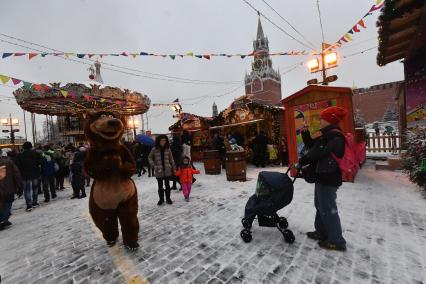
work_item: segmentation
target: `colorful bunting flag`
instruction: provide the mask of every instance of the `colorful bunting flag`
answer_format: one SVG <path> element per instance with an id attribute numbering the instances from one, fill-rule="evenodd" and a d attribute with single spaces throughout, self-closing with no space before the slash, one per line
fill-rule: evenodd
<path id="1" fill-rule="evenodd" d="M 352 30 L 356 33 L 360 32 L 359 28 L 358 28 L 357 24 L 353 26 Z"/>
<path id="2" fill-rule="evenodd" d="M 0 81 L 4 84 L 6 84 L 10 79 L 10 77 L 4 75 L 0 75 Z"/>
<path id="3" fill-rule="evenodd" d="M 366 26 L 362 18 L 361 20 L 358 21 L 360 22 L 356 23 L 365 29 L 366 29 Z"/>
<path id="4" fill-rule="evenodd" d="M 28 56 L 29 60 L 30 60 L 38 55 L 37 53 L 29 53 Z"/>
<path id="5" fill-rule="evenodd" d="M 352 41 L 353 40 L 351 36 L 350 35 L 346 33 L 344 36 L 347 40 Z"/>
<path id="6" fill-rule="evenodd" d="M 11 78 L 14 85 L 16 85 L 20 83 L 22 81 L 20 80 L 15 78 Z"/>
<path id="7" fill-rule="evenodd" d="M 65 98 L 68 97 L 68 91 L 62 90 L 60 90 L 60 91 L 64 98 L 65 96 Z"/>
<path id="8" fill-rule="evenodd" d="M 89 59 L 91 59 L 94 55 L 95 54 L 88 54 Z"/>
<path id="9" fill-rule="evenodd" d="M 44 57 L 48 55 L 48 53 L 44 52 L 40 54 L 42 55 L 40 56 Z"/>
<path id="10" fill-rule="evenodd" d="M 125 56 L 129 56 L 128 55 L 126 52 L 123 52 L 119 55 Z"/>
<path id="11" fill-rule="evenodd" d="M 85 54 L 77 54 L 77 57 L 80 58 L 84 58 L 85 56 Z"/>
<path id="12" fill-rule="evenodd" d="M 26 54 L 24 53 L 14 53 L 14 55 L 15 57 L 20 56 L 22 56 Z"/>
<path id="13" fill-rule="evenodd" d="M 189 52 L 185 55 L 188 56 L 194 56 L 193 52 Z"/>
<path id="14" fill-rule="evenodd" d="M 340 40 L 340 41 L 347 42 L 349 41 L 344 37 L 343 36 Z"/>
<path id="15" fill-rule="evenodd" d="M 203 56 L 205 59 L 210 60 L 211 59 L 210 55 L 203 55 Z"/>
<path id="16" fill-rule="evenodd" d="M 28 90 L 32 89 L 32 83 L 24 81 L 23 82 L 24 88 L 28 89 Z"/>
<path id="17" fill-rule="evenodd" d="M 145 52 L 140 52 L 140 55 L 142 56 L 146 56 L 149 54 Z"/>
<path id="18" fill-rule="evenodd" d="M 175 60 L 176 55 L 169 55 L 170 58 L 174 60 Z"/>
<path id="19" fill-rule="evenodd" d="M 10 56 L 14 54 L 12 53 L 3 53 L 2 58 L 5 58 Z"/>
<path id="20" fill-rule="evenodd" d="M 354 32 L 352 29 L 348 31 L 349 34 L 353 34 Z"/>
<path id="21" fill-rule="evenodd" d="M 131 53 L 130 55 L 134 58 L 137 58 L 135 57 L 139 54 L 135 53 Z"/>

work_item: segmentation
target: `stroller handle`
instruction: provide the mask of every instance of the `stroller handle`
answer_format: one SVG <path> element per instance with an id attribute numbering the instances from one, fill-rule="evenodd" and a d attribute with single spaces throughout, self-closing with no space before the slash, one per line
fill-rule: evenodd
<path id="1" fill-rule="evenodd" d="M 296 170 L 296 173 L 293 179 L 292 178 L 292 183 L 294 184 L 300 171 L 300 168 L 299 167 L 295 167 L 295 164 L 291 165 L 289 165 L 289 166 L 285 174 L 286 174 L 288 177 L 289 173 L 294 166 Z"/>

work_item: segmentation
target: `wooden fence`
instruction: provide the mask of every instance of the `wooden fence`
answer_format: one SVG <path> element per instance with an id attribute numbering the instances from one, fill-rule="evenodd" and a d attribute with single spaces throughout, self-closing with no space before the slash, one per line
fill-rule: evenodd
<path id="1" fill-rule="evenodd" d="M 393 134 L 387 135 L 388 134 L 383 134 L 377 135 L 371 133 L 367 135 L 366 140 L 366 151 L 371 153 L 372 152 L 383 152 L 398 153 L 401 149 L 401 145 L 400 136 L 398 135 Z"/>

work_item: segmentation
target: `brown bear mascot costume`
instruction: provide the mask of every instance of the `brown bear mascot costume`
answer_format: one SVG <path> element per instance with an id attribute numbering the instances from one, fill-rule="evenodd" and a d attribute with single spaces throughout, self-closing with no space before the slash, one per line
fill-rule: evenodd
<path id="1" fill-rule="evenodd" d="M 101 231 L 108 246 L 113 246 L 116 242 L 119 234 L 118 227 L 118 220 L 120 222 L 124 246 L 129 250 L 136 250 L 139 246 L 138 241 L 139 223 L 137 217 L 138 206 L 137 189 L 131 177 L 135 172 L 136 168 L 134 159 L 128 149 L 119 142 L 124 131 L 125 122 L 112 112 L 100 112 L 92 112 L 87 114 L 84 132 L 91 145 L 84 164 L 84 168 L 90 177 L 94 178 L 89 201 L 89 210 L 95 224 Z"/>

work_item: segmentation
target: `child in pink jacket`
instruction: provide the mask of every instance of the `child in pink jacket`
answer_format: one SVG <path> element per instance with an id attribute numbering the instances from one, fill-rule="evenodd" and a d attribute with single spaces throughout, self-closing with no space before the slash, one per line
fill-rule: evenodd
<path id="1" fill-rule="evenodd" d="M 175 174 L 178 178 L 179 177 L 182 190 L 186 202 L 190 201 L 189 200 L 189 196 L 191 191 L 193 174 L 200 174 L 200 171 L 192 168 L 189 157 L 184 157 L 182 161 L 182 167 L 177 170 Z"/>

